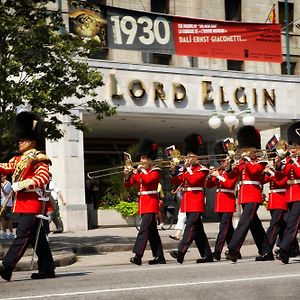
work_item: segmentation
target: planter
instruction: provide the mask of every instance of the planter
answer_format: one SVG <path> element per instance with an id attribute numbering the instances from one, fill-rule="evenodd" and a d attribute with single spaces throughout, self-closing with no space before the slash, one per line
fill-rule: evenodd
<path id="1" fill-rule="evenodd" d="M 114 209 L 107 209 L 103 210 L 98 210 L 97 212 L 98 222 L 98 226 L 110 227 L 129 226 L 135 226 L 135 217 L 125 217 L 120 213 Z"/>

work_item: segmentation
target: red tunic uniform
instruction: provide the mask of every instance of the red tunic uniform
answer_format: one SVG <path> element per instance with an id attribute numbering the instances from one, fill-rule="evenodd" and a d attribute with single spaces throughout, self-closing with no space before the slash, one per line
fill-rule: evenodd
<path id="1" fill-rule="evenodd" d="M 138 214 L 153 213 L 159 213 L 159 199 L 157 190 L 160 179 L 160 175 L 161 169 L 156 167 L 149 170 L 142 169 L 144 170 L 138 174 L 138 172 L 132 175 L 129 180 L 124 182 L 125 189 L 137 184 L 138 186 Z"/>
<path id="2" fill-rule="evenodd" d="M 286 197 L 287 177 L 280 172 L 275 172 L 274 175 L 265 175 L 264 177 L 264 181 L 265 183 L 269 182 L 270 188 L 268 198 L 268 203 L 267 208 L 268 210 L 281 209 L 286 211 L 288 207 L 287 206 Z"/>
<path id="3" fill-rule="evenodd" d="M 206 188 L 211 188 L 217 186 L 216 194 L 214 211 L 218 213 L 225 212 L 236 212 L 236 203 L 235 190 L 236 186 L 239 176 L 238 169 L 234 168 L 231 172 L 227 172 L 224 170 L 220 171 L 220 176 L 216 177 L 217 176 L 212 176 L 211 178 L 207 178 L 206 183 Z"/>
<path id="4" fill-rule="evenodd" d="M 250 161 L 245 162 L 241 159 L 238 165 L 240 180 L 240 186 L 238 202 L 239 204 L 252 203 L 262 203 L 262 195 L 263 175 L 263 171 L 268 162 L 258 162 L 255 158 Z"/>
<path id="5" fill-rule="evenodd" d="M 13 213 L 42 213 L 43 205 L 43 201 L 39 200 L 39 198 L 43 197 L 44 186 L 48 183 L 49 179 L 49 168 L 50 160 L 44 155 L 38 152 L 33 148 L 22 155 L 13 157 L 8 163 L 0 163 L 0 174 L 10 175 L 14 173 L 13 178 L 14 180 L 15 171 L 18 172 L 19 163 L 23 157 L 29 153 L 37 153 L 36 157 L 31 161 L 31 163 L 23 170 L 21 178 L 15 181 L 23 185 L 25 188 L 15 193 L 15 197 L 13 209 Z"/>
<path id="6" fill-rule="evenodd" d="M 287 176 L 287 182 L 286 201 L 289 202 L 295 202 L 300 201 L 300 159 L 298 156 L 296 159 L 292 159 L 288 156 L 285 160 L 281 171 L 283 175 Z"/>
<path id="7" fill-rule="evenodd" d="M 176 185 L 181 185 L 183 194 L 182 193 L 181 209 L 180 207 L 181 212 L 205 212 L 204 186 L 206 177 L 209 171 L 207 168 L 201 165 L 191 166 L 190 172 L 185 170 L 172 178 L 171 182 Z"/>

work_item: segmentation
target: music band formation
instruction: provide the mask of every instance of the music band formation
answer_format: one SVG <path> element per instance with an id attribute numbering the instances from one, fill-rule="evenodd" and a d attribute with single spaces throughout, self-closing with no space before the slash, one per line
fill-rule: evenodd
<path id="1" fill-rule="evenodd" d="M 260 133 L 254 126 L 242 126 L 237 133 L 238 148 L 229 138 L 223 141 L 217 141 L 215 145 L 215 158 L 221 158 L 221 162 L 218 168 L 208 166 L 203 162 L 203 141 L 201 136 L 195 133 L 188 135 L 184 140 L 184 156 L 180 156 L 175 148 L 169 167 L 171 184 L 181 189 L 182 195 L 180 211 L 186 213 L 186 225 L 177 250 L 169 251 L 172 257 L 182 264 L 190 245 L 194 240 L 201 256 L 195 263 L 206 263 L 220 260 L 225 241 L 228 248 L 225 253 L 225 258 L 234 262 L 241 258 L 240 250 L 250 229 L 258 251 L 257 261 L 267 261 L 274 260 L 273 248 L 277 242 L 278 249 L 274 251 L 277 259 L 286 265 L 290 258 L 300 254 L 297 236 L 300 218 L 300 121 L 291 125 L 288 130 L 288 143 L 283 140 L 279 140 L 274 151 L 262 151 Z M 124 184 L 127 189 L 134 185 L 138 185 L 138 213 L 142 215 L 141 227 L 136 239 L 133 251 L 134 255 L 130 260 L 131 264 L 142 265 L 142 259 L 148 240 L 153 254 L 153 259 L 147 263 L 151 264 L 166 264 L 162 243 L 157 228 L 156 215 L 159 211 L 159 205 L 157 187 L 160 181 L 161 168 L 157 155 L 157 145 L 149 139 L 144 139 L 139 142 L 138 153 L 140 164 L 135 168 L 126 161 L 124 169 Z M 215 211 L 219 216 L 220 224 L 214 251 L 211 250 L 202 221 L 202 216 L 205 211 L 205 188 L 216 187 L 215 206 Z M 269 189 L 267 209 L 271 212 L 271 222 L 266 232 L 256 212 L 263 201 L 263 184 L 269 184 Z M 236 210 L 236 204 L 241 205 L 242 211 L 236 229 L 232 222 L 233 215 Z"/>
<path id="2" fill-rule="evenodd" d="M 171 183 L 182 192 L 180 211 L 186 213 L 186 224 L 184 232 L 177 249 L 170 252 L 171 256 L 176 259 L 178 263 L 182 263 L 190 245 L 194 240 L 201 256 L 196 262 L 203 263 L 219 261 L 226 241 L 228 249 L 225 253 L 226 259 L 236 262 L 241 256 L 240 251 L 249 229 L 252 234 L 258 250 L 256 261 L 274 260 L 273 249 L 277 241 L 276 258 L 287 264 L 290 257 L 300 255 L 297 237 L 300 215 L 300 125 L 300 121 L 291 125 L 288 130 L 288 145 L 283 143 L 284 147 L 278 147 L 275 152 L 270 152 L 267 161 L 265 156 L 258 155 L 261 151 L 260 134 L 253 126 L 242 126 L 237 133 L 238 148 L 231 142 L 217 141 L 215 148 L 215 157 L 221 157 L 221 165 L 217 168 L 210 168 L 202 163 L 203 140 L 199 134 L 188 135 L 184 140 L 184 157 L 173 148 L 173 156 L 168 166 L 170 173 Z M 0 267 L 0 274 L 3 279 L 9 281 L 13 270 L 26 251 L 27 247 L 31 245 L 38 258 L 38 272 L 32 274 L 31 279 L 55 278 L 55 268 L 51 251 L 42 224 L 43 216 L 52 209 L 48 200 L 46 187 L 49 180 L 50 159 L 39 150 L 44 141 L 43 122 L 36 113 L 22 110 L 16 115 L 15 136 L 19 146 L 19 152 L 6 163 L 0 163 L 0 174 L 12 176 L 12 192 L 7 198 L 14 197 L 13 212 L 21 214 L 16 231 L 16 236 L 6 254 Z M 141 226 L 133 250 L 134 255 L 129 261 L 140 266 L 148 240 L 154 257 L 148 264 L 166 264 L 162 243 L 157 228 L 157 214 L 159 210 L 159 202 L 157 190 L 161 175 L 161 168 L 157 163 L 157 145 L 149 139 L 142 139 L 138 146 L 139 164 L 135 169 L 130 161 L 125 161 L 124 174 L 124 187 L 128 188 L 134 185 L 138 185 L 138 213 L 142 215 Z M 216 187 L 215 210 L 220 220 L 219 232 L 213 253 L 209 245 L 202 221 L 202 216 L 205 211 L 205 188 Z M 262 186 L 269 183 L 270 188 L 267 207 L 271 213 L 270 227 L 265 231 L 256 212 L 262 203 Z M 238 202 L 243 208 L 237 227 L 233 229 L 232 218 Z"/>

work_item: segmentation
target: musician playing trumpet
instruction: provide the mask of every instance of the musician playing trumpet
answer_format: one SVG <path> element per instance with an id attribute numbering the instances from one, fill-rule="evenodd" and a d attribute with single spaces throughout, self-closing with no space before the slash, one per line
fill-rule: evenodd
<path id="1" fill-rule="evenodd" d="M 279 246 L 280 248 L 276 258 L 280 260 L 285 264 L 289 263 L 290 251 L 294 240 L 297 236 L 300 220 L 300 152 L 299 154 L 300 146 L 300 122 L 296 122 L 288 128 L 288 143 L 295 148 L 290 150 L 290 155 L 288 156 L 277 164 L 277 170 L 283 174 L 288 179 L 287 184 L 286 199 L 288 204 L 288 210 L 287 214 L 286 227 L 281 241 Z"/>
<path id="2" fill-rule="evenodd" d="M 237 133 L 238 144 L 240 148 L 245 148 L 246 150 L 242 156 L 237 166 L 239 171 L 240 183 L 239 197 L 238 200 L 242 206 L 243 210 L 232 238 L 225 253 L 226 259 L 236 262 L 238 258 L 238 254 L 249 230 L 250 229 L 257 247 L 260 255 L 256 259 L 257 261 L 274 260 L 271 248 L 260 219 L 257 214 L 257 210 L 262 203 L 262 189 L 263 177 L 262 173 L 268 162 L 258 160 L 255 154 L 257 149 L 261 149 L 260 134 L 253 126 L 242 126 Z"/>
<path id="3" fill-rule="evenodd" d="M 201 256 L 202 257 L 195 262 L 200 263 L 212 262 L 213 258 L 212 254 L 203 225 L 201 217 L 205 210 L 204 193 L 204 185 L 208 170 L 205 166 L 199 164 L 198 159 L 199 152 L 203 145 L 203 141 L 201 136 L 194 133 L 186 137 L 184 140 L 186 158 L 184 167 L 179 169 L 174 167 L 170 169 L 172 184 L 182 187 L 182 197 L 180 211 L 182 212 L 186 212 L 187 217 L 185 231 L 184 229 L 183 237 L 178 246 L 178 250 L 171 250 L 170 255 L 176 259 L 178 263 L 183 263 L 186 252 L 194 240 Z"/>
<path id="4" fill-rule="evenodd" d="M 165 264 L 166 262 L 164 256 L 161 240 L 158 231 L 156 221 L 156 215 L 159 211 L 159 199 L 157 190 L 160 179 L 161 169 L 153 164 L 153 160 L 157 157 L 157 145 L 152 141 L 148 139 L 142 139 L 138 146 L 138 155 L 140 158 L 140 164 L 135 171 L 130 165 L 125 166 L 124 173 L 124 185 L 126 189 L 134 185 L 138 185 L 138 214 L 142 215 L 141 227 L 136 239 L 133 251 L 136 255 L 130 259 L 131 264 L 142 265 L 142 258 L 149 238 L 150 245 L 154 259 L 147 262 L 151 265 L 156 264 Z"/>
<path id="5" fill-rule="evenodd" d="M 220 261 L 223 248 L 226 240 L 228 245 L 233 235 L 234 229 L 232 222 L 233 213 L 236 211 L 236 198 L 235 191 L 239 176 L 238 169 L 237 167 L 233 165 L 233 160 L 228 155 L 223 161 L 221 165 L 218 169 L 214 168 L 215 167 L 210 168 L 210 172 L 207 177 L 205 185 L 207 188 L 211 188 L 217 186 L 215 201 L 214 211 L 218 214 L 220 222 L 219 225 L 219 232 L 216 240 L 215 247 L 213 254 L 214 259 Z M 223 154 L 227 154 L 227 144 L 223 140 L 216 142 L 214 151 L 216 155 Z"/>

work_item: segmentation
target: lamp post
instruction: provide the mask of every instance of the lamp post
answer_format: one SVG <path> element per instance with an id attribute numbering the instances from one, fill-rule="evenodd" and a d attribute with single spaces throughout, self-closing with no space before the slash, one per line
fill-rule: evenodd
<path id="1" fill-rule="evenodd" d="M 230 107 L 225 114 L 220 112 L 214 111 L 212 115 L 208 121 L 209 126 L 213 129 L 217 129 L 221 126 L 222 122 L 221 118 L 223 118 L 224 122 L 227 126 L 229 130 L 230 137 L 233 137 L 234 130 L 238 127 L 239 123 L 239 119 L 238 118 L 239 116 L 243 116 L 242 121 L 245 126 L 247 125 L 251 125 L 253 126 L 255 122 L 255 118 L 252 114 L 250 109 L 249 108 L 243 111 L 237 113 Z"/>

